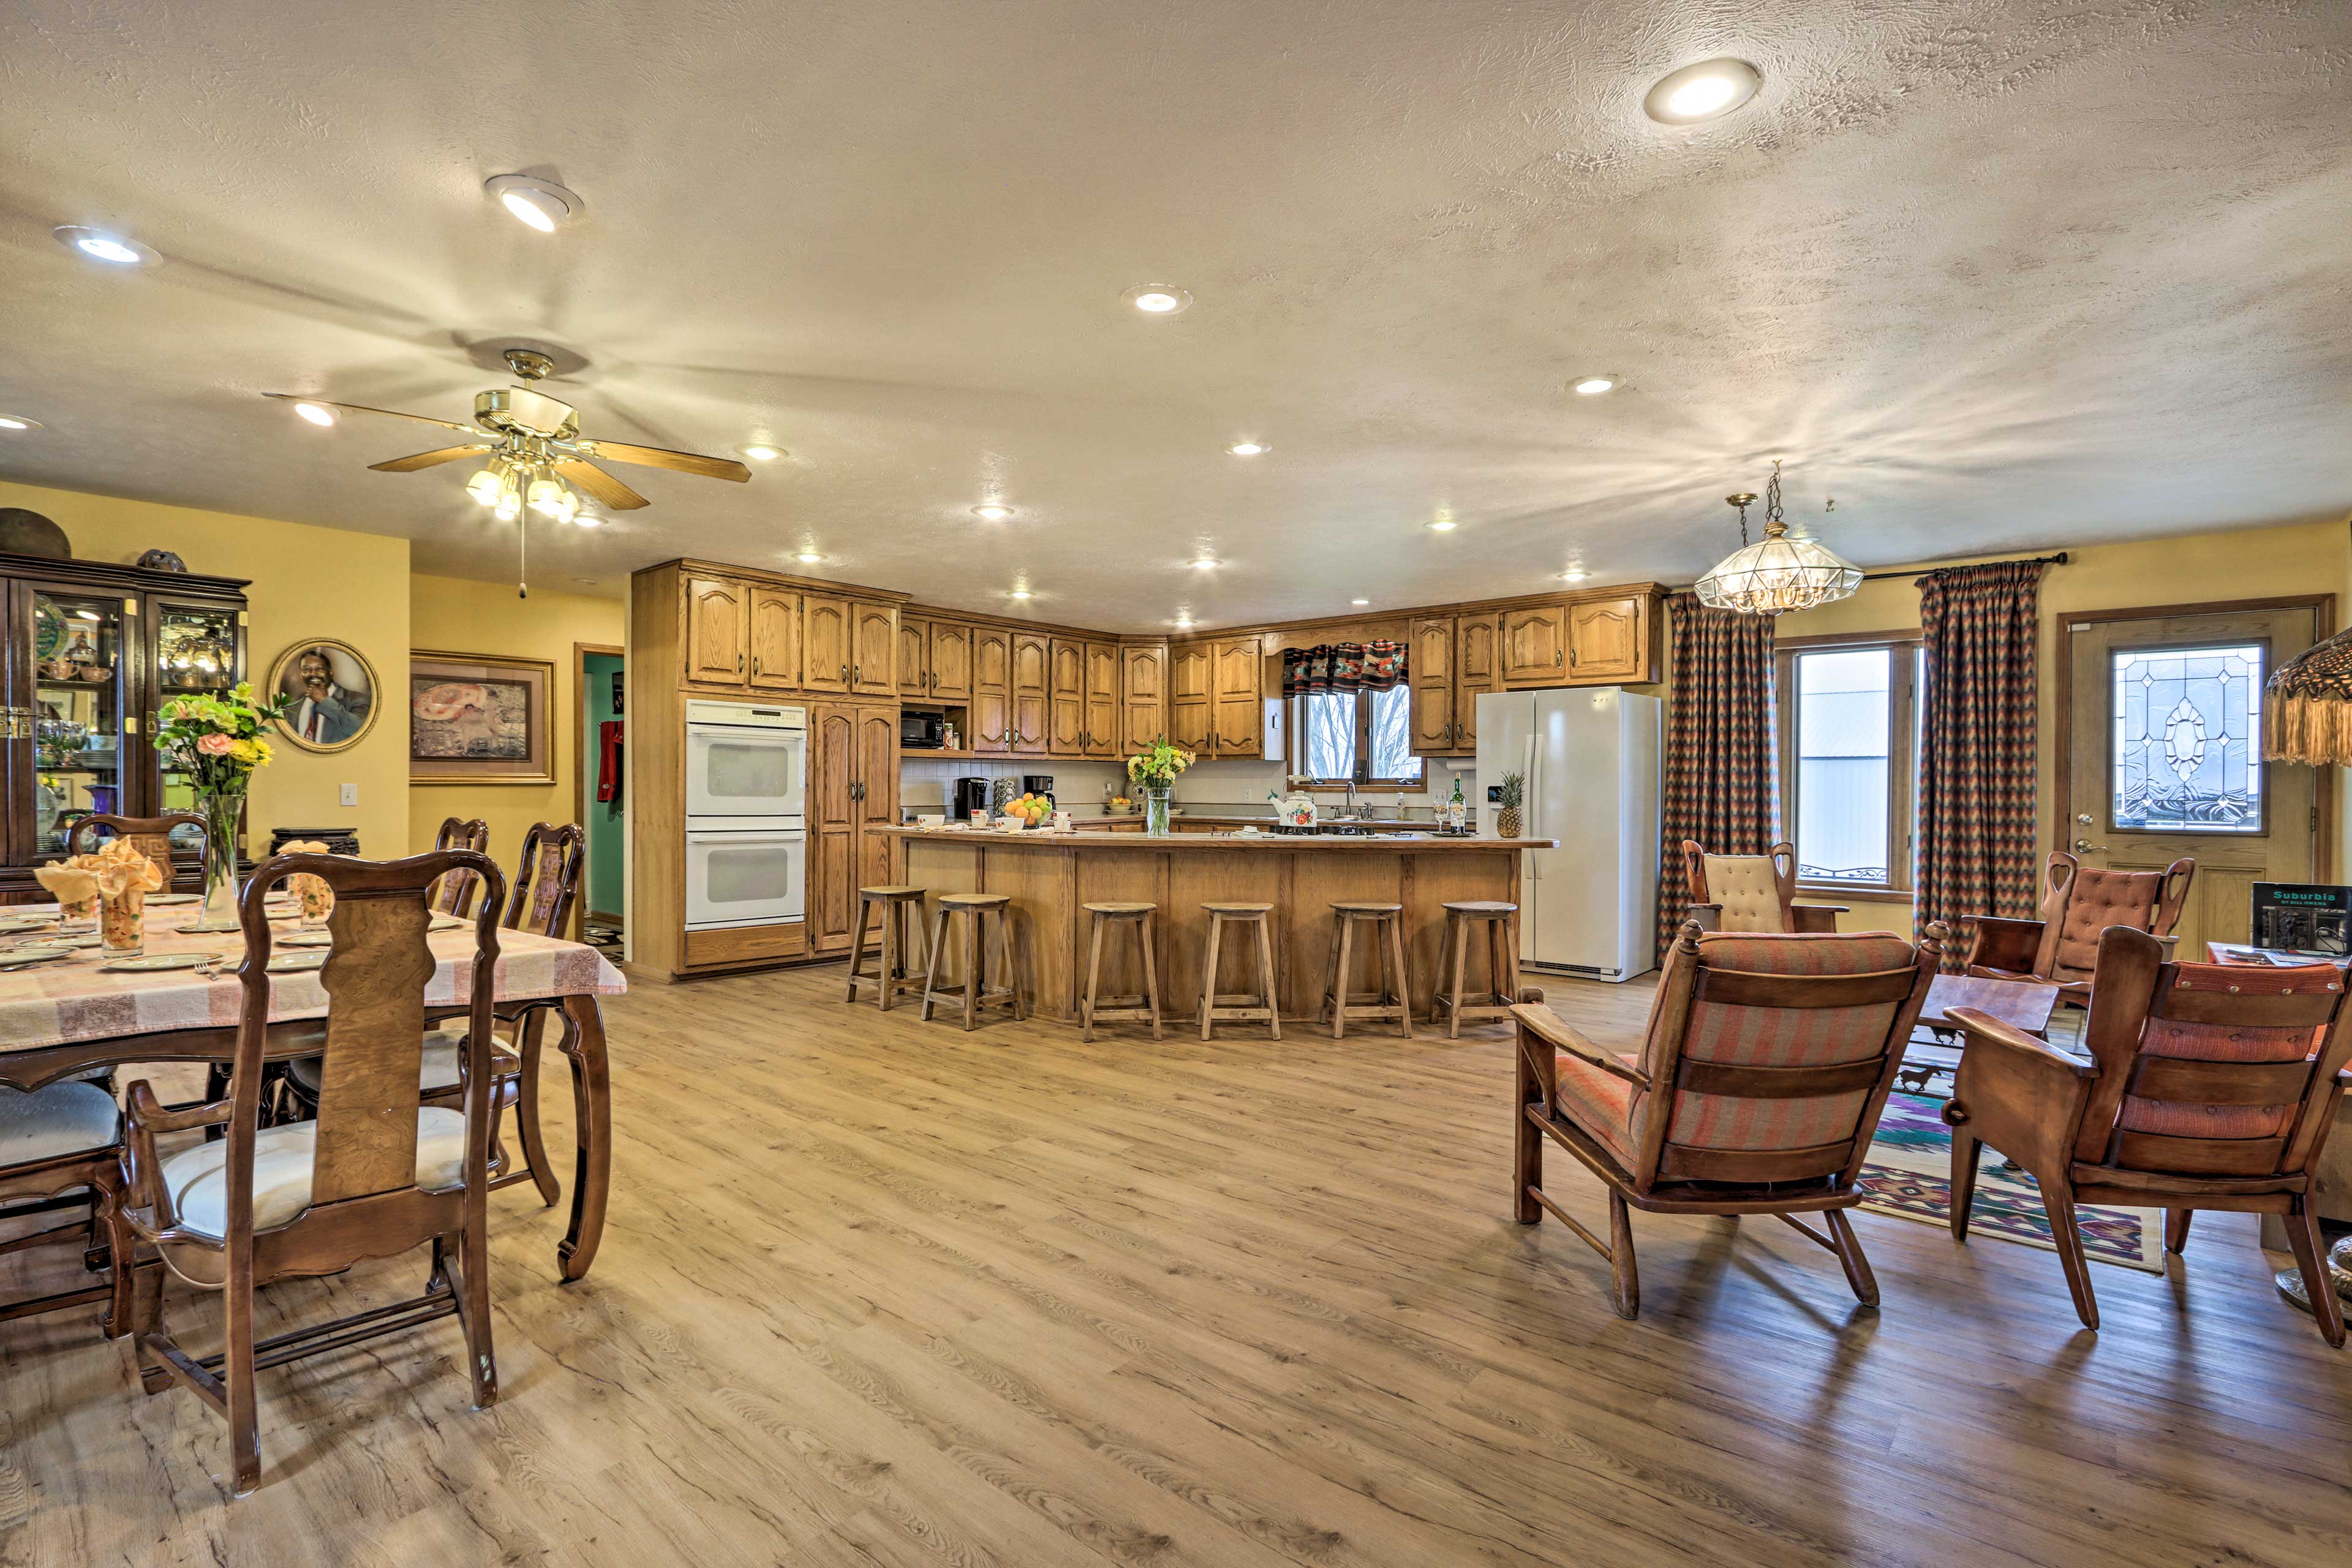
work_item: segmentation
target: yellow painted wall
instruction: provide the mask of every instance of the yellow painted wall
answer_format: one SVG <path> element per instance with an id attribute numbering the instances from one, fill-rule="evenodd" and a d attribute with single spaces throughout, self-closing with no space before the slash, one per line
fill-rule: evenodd
<path id="1" fill-rule="evenodd" d="M 410 792 L 406 829 L 409 852 L 429 849 L 445 817 L 480 818 L 489 826 L 491 856 L 510 868 L 529 826 L 539 821 L 561 823 L 575 820 L 574 792 L 581 746 L 581 706 L 572 667 L 574 643 L 625 646 L 623 601 L 534 591 L 528 599 L 518 599 L 513 585 L 416 574 L 408 584 L 412 647 L 436 651 L 525 657 L 551 661 L 555 668 L 552 754 L 556 777 L 554 784 L 415 785 Z"/>
<path id="2" fill-rule="evenodd" d="M 2054 784 L 2058 720 L 2055 709 L 2057 660 L 2063 656 L 2057 616 L 2070 613 L 2344 592 L 2352 583 L 2352 533 L 2345 521 L 2087 546 L 2064 546 L 2069 563 L 2047 569 L 2042 584 L 2039 661 L 2039 823 L 2046 837 Z M 1853 598 L 1821 609 L 1781 616 L 1776 633 L 1780 638 L 1918 629 L 1918 593 L 1913 579 L 1866 582 Z M 1908 928 L 1908 906 L 1859 903 L 1840 920 L 1843 929 Z M 2352 794 L 2339 778 L 2336 868 L 2323 868 L 2323 876 L 2339 876 L 2352 816 Z M 2346 623 L 2346 604 L 2339 596 L 2334 626 Z"/>
<path id="3" fill-rule="evenodd" d="M 248 663 L 258 680 L 281 652 L 300 639 L 332 637 L 357 647 L 372 662 L 386 694 L 404 690 L 409 641 L 409 542 L 403 539 L 0 481 L 0 506 L 29 508 L 58 522 L 80 559 L 130 563 L 150 547 L 176 551 L 194 573 L 249 579 Z M 365 854 L 398 854 L 407 841 L 406 732 L 395 702 L 355 746 L 331 755 L 312 754 L 282 739 L 276 745 L 277 761 L 256 774 L 247 814 L 249 852 L 266 852 L 270 828 L 277 826 L 341 826 L 356 830 Z M 338 805 L 338 785 L 358 785 L 357 807 Z"/>

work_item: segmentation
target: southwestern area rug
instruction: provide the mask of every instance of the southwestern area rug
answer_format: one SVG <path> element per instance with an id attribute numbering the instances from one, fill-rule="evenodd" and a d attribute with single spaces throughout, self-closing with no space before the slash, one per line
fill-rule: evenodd
<path id="1" fill-rule="evenodd" d="M 1874 1212 L 1944 1226 L 1949 1222 L 1950 1135 L 1939 1117 L 1944 1099 L 1898 1091 L 1890 1095 L 1858 1184 L 1868 1193 L 1861 1206 Z M 1971 1237 L 1991 1237 L 2054 1251 L 2049 1226 L 2033 1177 L 2021 1169 L 2006 1169 L 2001 1157 L 1989 1146 L 1981 1153 L 1970 1228 Z M 2163 1273 L 2162 1210 L 2079 1206 L 2080 1230 L 2090 1259 Z"/>

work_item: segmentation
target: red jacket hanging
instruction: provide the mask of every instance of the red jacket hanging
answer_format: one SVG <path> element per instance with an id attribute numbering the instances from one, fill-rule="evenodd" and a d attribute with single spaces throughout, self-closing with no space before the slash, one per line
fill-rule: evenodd
<path id="1" fill-rule="evenodd" d="M 625 735 L 625 721 L 614 720 L 601 722 L 599 726 L 600 739 L 599 780 L 594 798 L 600 803 L 611 803 L 619 799 L 622 776 L 622 750 Z"/>

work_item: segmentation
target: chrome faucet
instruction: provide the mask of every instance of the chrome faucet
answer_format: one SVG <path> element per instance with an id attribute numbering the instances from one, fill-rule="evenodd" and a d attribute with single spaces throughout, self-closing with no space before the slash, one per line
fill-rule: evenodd
<path id="1" fill-rule="evenodd" d="M 1348 816 L 1352 819 L 1359 816 L 1356 784 L 1351 775 L 1346 782 L 1346 787 L 1348 805 Z"/>

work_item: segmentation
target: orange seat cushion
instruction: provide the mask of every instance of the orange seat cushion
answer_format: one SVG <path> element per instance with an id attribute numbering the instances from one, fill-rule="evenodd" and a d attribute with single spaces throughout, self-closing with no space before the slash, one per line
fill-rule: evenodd
<path id="1" fill-rule="evenodd" d="M 1555 1112 L 1595 1139 L 1629 1171 L 1633 1167 L 1636 1137 L 1633 1123 L 1633 1084 L 1564 1050 L 1556 1052 L 1557 1076 Z M 1629 1067 L 1638 1066 L 1635 1057 L 1624 1054 L 1618 1058 Z"/>

